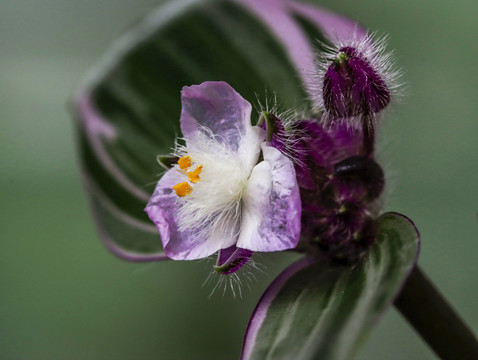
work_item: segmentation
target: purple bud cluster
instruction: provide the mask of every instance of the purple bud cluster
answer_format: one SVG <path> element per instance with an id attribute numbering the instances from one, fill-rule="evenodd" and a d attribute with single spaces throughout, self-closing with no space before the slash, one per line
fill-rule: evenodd
<path id="1" fill-rule="evenodd" d="M 320 249 L 328 254 L 331 258 L 348 263 L 358 260 L 374 242 L 375 234 L 375 220 L 378 215 L 377 200 L 384 189 L 384 175 L 382 169 L 363 146 L 364 136 L 363 129 L 354 127 L 342 122 L 325 125 L 317 119 L 303 119 L 294 123 L 286 132 L 282 121 L 272 113 L 263 112 L 261 126 L 272 135 L 268 138 L 268 143 L 283 152 L 287 150 L 294 158 L 296 176 L 300 191 L 302 205 L 301 228 L 301 247 L 313 251 Z M 293 139 L 287 139 L 292 133 Z"/>
<path id="2" fill-rule="evenodd" d="M 351 262 L 360 258 L 374 241 L 375 221 L 377 214 L 377 200 L 384 187 L 384 175 L 382 169 L 372 157 L 364 155 L 361 144 L 363 136 L 362 131 L 340 123 L 326 127 L 313 120 L 302 120 L 296 124 L 297 130 L 303 134 L 296 145 L 298 157 L 295 168 L 300 189 L 302 204 L 302 241 L 309 245 L 315 245 L 324 250 L 333 258 L 346 262 Z"/>
<path id="3" fill-rule="evenodd" d="M 332 258 L 347 262 L 352 262 L 360 258 L 375 240 L 375 220 L 379 214 L 379 198 L 384 188 L 384 173 L 374 158 L 376 125 L 381 111 L 390 103 L 396 87 L 397 72 L 392 70 L 393 66 L 390 56 L 384 53 L 384 38 L 375 42 L 372 36 L 364 36 L 359 39 L 353 39 L 345 43 L 337 43 L 319 58 L 318 85 L 319 92 L 310 96 L 318 107 L 316 116 L 301 120 L 294 124 L 294 134 L 296 141 L 292 142 L 294 149 L 295 169 L 302 202 L 301 233 L 301 247 L 321 249 L 327 252 Z"/>

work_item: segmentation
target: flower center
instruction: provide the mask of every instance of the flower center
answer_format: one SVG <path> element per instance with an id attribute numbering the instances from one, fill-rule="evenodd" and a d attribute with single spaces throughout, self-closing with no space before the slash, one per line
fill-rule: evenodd
<path id="1" fill-rule="evenodd" d="M 192 159 L 189 155 L 185 155 L 178 160 L 178 164 L 181 172 L 188 176 L 188 181 L 193 184 L 197 183 L 200 179 L 200 174 L 204 165 L 198 165 L 195 170 L 191 171 L 187 171 L 188 168 L 192 167 L 193 163 Z M 193 187 L 187 182 L 182 182 L 175 185 L 172 189 L 176 192 L 177 196 L 182 197 L 189 195 L 193 191 Z"/>

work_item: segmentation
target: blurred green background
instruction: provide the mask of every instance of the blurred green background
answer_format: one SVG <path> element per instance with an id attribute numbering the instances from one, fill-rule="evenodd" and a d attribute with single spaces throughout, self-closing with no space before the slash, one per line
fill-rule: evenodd
<path id="1" fill-rule="evenodd" d="M 208 300 L 211 285 L 201 286 L 209 273 L 208 262 L 177 262 L 145 264 L 132 264 L 120 261 L 106 251 L 98 239 L 92 224 L 78 174 L 75 140 L 68 102 L 77 84 L 117 35 L 162 1 L 144 0 L 128 1 L 0 0 L 0 185 L 1 196 L 0 285 L 0 359 L 93 359 L 234 359 L 238 357 L 247 320 L 266 285 L 290 258 L 263 259 L 265 274 L 257 273 L 258 281 L 250 283 L 252 291 L 245 288 L 242 300 L 218 293 Z M 404 79 L 408 86 L 407 97 L 388 114 L 381 133 L 381 158 L 390 177 L 386 209 L 405 213 L 415 221 L 422 234 L 422 250 L 420 264 L 474 330 L 478 330 L 478 288 L 476 259 L 478 252 L 478 125 L 477 24 L 478 2 L 469 0 L 456 2 L 415 0 L 387 1 L 380 0 L 344 1 L 323 0 L 320 4 L 357 20 L 372 30 L 391 35 L 389 47 L 395 49 L 398 63 L 405 71 Z M 395 310 L 391 309 L 374 330 L 357 359 L 435 359 L 434 355 Z"/>

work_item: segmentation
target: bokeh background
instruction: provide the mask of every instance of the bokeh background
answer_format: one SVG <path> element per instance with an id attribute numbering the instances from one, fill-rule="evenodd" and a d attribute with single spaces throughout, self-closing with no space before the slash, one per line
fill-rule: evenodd
<path id="1" fill-rule="evenodd" d="M 196 359 L 234 359 L 238 357 L 247 321 L 260 295 L 273 277 L 289 259 L 264 260 L 265 270 L 240 299 L 219 293 L 208 299 L 212 285 L 201 286 L 209 273 L 208 262 L 133 264 L 120 261 L 103 248 L 94 230 L 79 177 L 72 121 L 67 103 L 81 78 L 107 48 L 114 38 L 162 1 L 158 0 L 78 0 L 0 0 L 0 359 L 47 360 Z M 359 21 L 370 29 L 391 35 L 389 46 L 395 49 L 398 63 L 405 71 L 404 79 L 408 86 L 407 95 L 388 115 L 381 132 L 382 160 L 391 177 L 386 209 L 405 213 L 415 221 L 422 234 L 421 265 L 472 328 L 478 331 L 478 270 L 476 264 L 478 252 L 478 123 L 477 26 L 478 1 L 374 0 L 321 0 L 322 5 Z M 395 310 L 390 309 L 374 331 L 356 359 L 435 359 L 434 355 Z"/>

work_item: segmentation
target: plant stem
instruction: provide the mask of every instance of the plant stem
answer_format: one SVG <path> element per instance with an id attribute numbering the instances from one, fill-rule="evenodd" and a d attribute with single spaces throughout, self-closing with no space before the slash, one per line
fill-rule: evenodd
<path id="1" fill-rule="evenodd" d="M 420 269 L 416 266 L 395 302 L 396 307 L 428 344 L 439 357 L 444 360 L 474 360 L 478 359 L 478 342 L 476 337 L 463 321 L 442 296 Z"/>
<path id="2" fill-rule="evenodd" d="M 362 116 L 361 122 L 362 120 L 363 140 L 363 144 L 362 144 L 364 155 L 369 156 L 373 154 L 375 147 L 375 130 L 373 121 L 370 117 L 366 116 Z"/>

